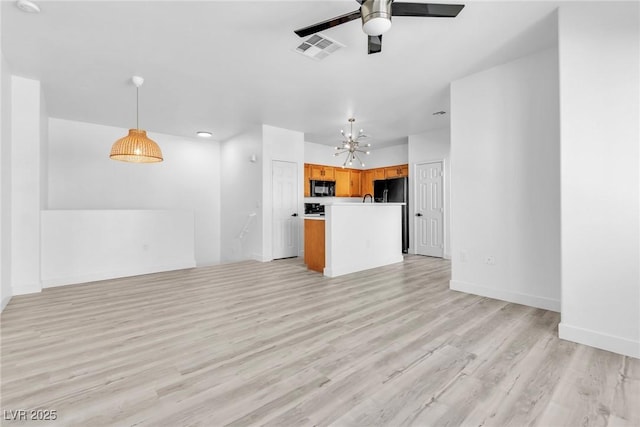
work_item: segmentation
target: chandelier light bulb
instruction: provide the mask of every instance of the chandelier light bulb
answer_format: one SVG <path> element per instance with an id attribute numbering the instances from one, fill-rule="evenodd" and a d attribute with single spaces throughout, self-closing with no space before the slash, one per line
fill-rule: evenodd
<path id="1" fill-rule="evenodd" d="M 366 151 L 366 154 L 369 155 L 370 153 L 370 151 Z"/>

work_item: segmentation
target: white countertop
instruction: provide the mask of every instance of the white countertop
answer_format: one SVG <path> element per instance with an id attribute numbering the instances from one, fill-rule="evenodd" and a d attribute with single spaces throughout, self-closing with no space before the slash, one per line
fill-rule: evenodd
<path id="1" fill-rule="evenodd" d="M 398 202 L 376 203 L 365 203 L 335 202 L 330 201 L 325 203 L 321 203 L 322 205 L 329 206 L 402 206 L 407 204 L 403 202 Z"/>
<path id="2" fill-rule="evenodd" d="M 304 216 L 305 221 L 306 220 L 325 220 L 325 216 L 323 214 L 322 216 L 318 214 L 308 214 Z"/>

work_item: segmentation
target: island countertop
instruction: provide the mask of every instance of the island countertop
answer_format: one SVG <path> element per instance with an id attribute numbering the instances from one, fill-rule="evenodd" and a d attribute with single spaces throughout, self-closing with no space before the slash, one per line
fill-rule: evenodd
<path id="1" fill-rule="evenodd" d="M 328 206 L 403 206 L 407 204 L 403 202 L 380 202 L 372 203 L 368 202 L 364 203 L 354 202 L 344 202 L 328 201 L 324 203 L 320 202 L 321 205 Z"/>

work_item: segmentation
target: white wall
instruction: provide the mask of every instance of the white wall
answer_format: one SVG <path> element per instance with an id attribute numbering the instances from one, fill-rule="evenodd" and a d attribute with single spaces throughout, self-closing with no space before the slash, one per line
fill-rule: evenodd
<path id="1" fill-rule="evenodd" d="M 41 291 L 40 274 L 40 212 L 42 200 L 41 156 L 46 142 L 42 140 L 42 127 L 47 125 L 41 119 L 47 115 L 43 111 L 40 82 L 12 75 L 11 100 L 11 199 L 11 225 L 12 229 L 11 244 L 11 279 L 13 295 L 37 292 Z"/>
<path id="2" fill-rule="evenodd" d="M 221 175 L 223 183 L 221 191 L 221 262 L 230 262 L 248 259 L 262 260 L 262 223 L 263 219 L 262 196 L 262 164 L 263 160 L 262 139 L 262 130 L 260 126 L 255 126 L 221 144 Z M 251 155 L 256 155 L 256 162 L 251 161 Z M 242 232 L 246 225 L 246 233 Z M 256 214 L 252 218 L 249 214 Z"/>
<path id="3" fill-rule="evenodd" d="M 366 169 L 405 164 L 408 162 L 408 145 L 404 144 L 388 147 L 376 149 L 374 142 L 371 142 L 372 146 L 370 150 L 372 154 L 361 157 L 365 164 L 365 168 L 361 168 L 355 164 L 351 168 Z M 333 166 L 342 166 L 346 155 L 334 156 L 335 150 L 332 146 L 308 142 L 304 142 L 304 163 L 309 163 Z"/>
<path id="4" fill-rule="evenodd" d="M 180 137 L 148 132 L 149 136 L 158 143 L 163 152 L 164 161 L 160 163 L 144 164 L 125 163 L 109 159 L 109 153 L 113 142 L 127 134 L 127 129 L 52 118 L 49 122 L 49 210 L 113 210 L 117 209 L 134 210 L 191 210 L 195 215 L 195 256 L 198 265 L 214 264 L 220 262 L 220 144 L 214 141 Z"/>
<path id="5" fill-rule="evenodd" d="M 0 53 L 1 68 L 0 73 L 0 128 L 1 132 L 0 157 L 0 312 L 4 309 L 13 295 L 11 283 L 11 171 L 11 76 L 9 66 L 1 52 Z"/>
<path id="6" fill-rule="evenodd" d="M 402 220 L 400 204 L 386 203 L 357 203 L 347 204 L 328 204 L 325 208 L 325 261 L 324 276 L 334 277 L 403 261 L 401 232 Z"/>
<path id="7" fill-rule="evenodd" d="M 42 224 L 42 286 L 47 287 L 78 283 L 195 267 L 194 216 L 192 211 L 132 210 L 46 210 L 41 212 Z"/>
<path id="8" fill-rule="evenodd" d="M 302 183 L 304 179 L 304 158 L 305 146 L 304 133 L 267 125 L 262 125 L 263 149 L 263 166 L 262 183 L 264 214 L 263 219 L 263 261 L 273 260 L 272 215 L 272 164 L 274 160 L 297 163 L 298 183 Z M 300 184 L 298 190 L 298 211 L 299 215 L 298 234 L 298 255 L 303 253 L 303 239 L 304 189 Z"/>
<path id="9" fill-rule="evenodd" d="M 453 82 L 451 86 L 451 245 L 453 249 L 451 289 L 458 290 L 556 311 L 560 311 L 560 198 L 559 143 L 558 52 L 554 47 Z M 485 257 L 494 257 L 495 265 L 487 265 Z"/>
<path id="10" fill-rule="evenodd" d="M 640 190 L 639 159 L 640 123 L 639 6 L 638 2 L 584 3 L 563 5 L 559 11 L 560 111 L 562 122 L 561 145 L 562 197 L 562 320 L 558 330 L 562 338 L 640 358 L 640 229 L 639 194 Z"/>
<path id="11" fill-rule="evenodd" d="M 409 189 L 410 199 L 415 199 L 415 168 L 417 164 L 441 160 L 444 162 L 443 196 L 444 200 L 444 258 L 451 258 L 451 231 L 450 227 L 451 219 L 451 209 L 450 202 L 451 198 L 450 189 L 451 174 L 450 153 L 450 129 L 447 127 L 426 132 L 421 134 L 409 136 L 408 149 L 408 161 L 410 165 L 409 172 Z M 415 247 L 412 243 L 416 241 L 414 221 L 410 219 L 409 224 L 410 236 L 410 252 L 415 253 Z M 415 201 L 409 204 L 410 214 L 411 219 L 415 210 Z"/>

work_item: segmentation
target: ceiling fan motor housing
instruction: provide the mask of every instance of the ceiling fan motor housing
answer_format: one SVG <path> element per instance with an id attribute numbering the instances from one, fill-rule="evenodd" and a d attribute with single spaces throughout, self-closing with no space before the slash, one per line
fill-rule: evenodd
<path id="1" fill-rule="evenodd" d="M 392 18 L 391 6 L 392 0 L 365 0 L 361 6 L 361 11 L 363 26 L 363 31 L 370 36 L 375 36 L 380 35 L 390 29 L 391 25 L 391 16 Z"/>

